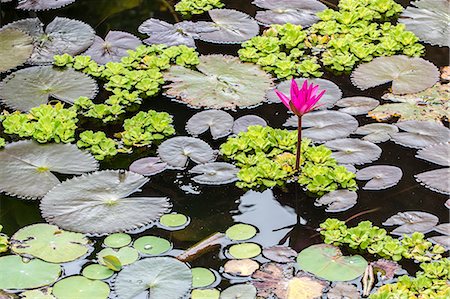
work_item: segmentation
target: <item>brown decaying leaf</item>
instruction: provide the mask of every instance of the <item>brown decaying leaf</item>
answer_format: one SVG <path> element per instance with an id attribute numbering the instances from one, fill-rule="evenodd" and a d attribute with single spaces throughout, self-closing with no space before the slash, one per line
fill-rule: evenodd
<path id="1" fill-rule="evenodd" d="M 392 279 L 397 271 L 401 268 L 399 264 L 393 261 L 388 260 L 384 259 L 380 259 L 378 260 L 371 263 L 371 264 L 374 269 L 380 271 L 382 274 L 383 278 L 388 279 Z"/>
<path id="2" fill-rule="evenodd" d="M 249 276 L 253 274 L 259 267 L 259 263 L 255 261 L 250 259 L 242 259 L 240 260 L 230 260 L 225 263 L 224 267 L 224 271 L 229 274 L 239 276 Z"/>

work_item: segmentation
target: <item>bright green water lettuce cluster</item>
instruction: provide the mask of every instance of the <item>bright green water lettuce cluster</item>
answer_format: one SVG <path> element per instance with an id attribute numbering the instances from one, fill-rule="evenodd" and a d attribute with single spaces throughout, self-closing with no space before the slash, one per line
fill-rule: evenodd
<path id="1" fill-rule="evenodd" d="M 450 278 L 450 261 L 447 257 L 441 260 L 428 263 L 421 263 L 420 267 L 422 271 L 417 272 L 415 277 L 410 277 L 406 275 L 400 276 L 396 282 L 391 284 L 387 284 L 380 287 L 374 294 L 370 295 L 369 299 L 389 299 L 400 298 L 411 299 L 415 298 L 426 299 L 445 299 L 450 298 L 450 285 L 447 283 Z"/>
<path id="2" fill-rule="evenodd" d="M 161 140 L 176 133 L 172 124 L 173 122 L 173 117 L 169 114 L 165 112 L 157 112 L 153 110 L 149 110 L 148 112 L 141 111 L 133 117 L 124 121 L 124 131 L 118 134 L 122 141 L 125 147 L 140 147 L 149 145 L 154 141 Z"/>
<path id="3" fill-rule="evenodd" d="M 297 138 L 297 132 L 260 126 L 250 126 L 247 132 L 240 132 L 238 136 L 229 138 L 220 148 L 222 155 L 231 160 L 240 168 L 238 175 L 239 181 L 235 184 L 241 188 L 261 188 L 285 185 L 287 181 L 294 180 L 296 174 L 294 170 Z M 312 145 L 310 140 L 304 138 L 301 145 L 302 151 L 301 163 L 302 171 L 298 181 L 309 191 L 319 195 L 342 188 L 353 190 L 357 190 L 357 185 L 354 179 L 355 175 L 343 167 L 338 165 L 331 155 L 331 151 L 323 145 L 317 146 Z"/>
<path id="4" fill-rule="evenodd" d="M 61 67 L 70 67 L 83 72 L 106 82 L 104 88 L 112 93 L 104 102 L 98 104 L 86 98 L 80 98 L 75 102 L 79 113 L 85 116 L 102 119 L 105 122 L 116 120 L 118 116 L 124 113 L 133 106 L 137 106 L 141 104 L 142 98 L 154 96 L 160 92 L 160 87 L 164 82 L 162 71 L 168 69 L 173 63 L 182 66 L 193 66 L 199 63 L 198 53 L 194 49 L 184 46 L 180 46 L 168 47 L 164 45 L 154 45 L 152 46 L 140 46 L 134 51 L 128 51 L 129 55 L 122 58 L 121 62 L 110 62 L 103 66 L 98 64 L 88 56 L 77 56 L 73 57 L 67 54 L 54 56 L 54 65 Z"/>
<path id="5" fill-rule="evenodd" d="M 0 137 L 0 148 L 2 148 L 6 146 L 6 140 L 5 139 Z"/>
<path id="6" fill-rule="evenodd" d="M 6 252 L 8 249 L 9 245 L 8 236 L 2 233 L 1 232 L 4 226 L 0 225 L 0 253 Z"/>
<path id="7" fill-rule="evenodd" d="M 327 9 L 317 14 L 321 20 L 306 30 L 292 24 L 274 25 L 260 36 L 255 37 L 242 44 L 239 54 L 241 60 L 252 62 L 262 66 L 266 71 L 271 72 L 281 79 L 295 77 L 321 77 L 324 69 L 340 72 L 347 72 L 352 70 L 357 63 L 370 61 L 376 56 L 389 56 L 400 54 L 411 56 L 421 56 L 424 52 L 424 47 L 418 43 L 419 39 L 412 32 L 406 31 L 403 24 L 394 25 L 387 20 L 395 21 L 395 17 L 402 11 L 402 7 L 393 0 L 345 0 L 339 2 L 339 11 Z"/>
<path id="8" fill-rule="evenodd" d="M 22 138 L 32 138 L 40 143 L 54 142 L 59 143 L 69 143 L 75 141 L 75 131 L 77 127 L 76 123 L 78 122 L 77 114 L 76 110 L 71 107 L 66 109 L 62 103 L 59 102 L 54 105 L 46 104 L 31 109 L 29 113 L 24 113 L 16 112 L 9 114 L 4 114 L 2 117 L 2 124 L 4 128 L 4 132 L 7 134 L 17 135 Z"/>
<path id="9" fill-rule="evenodd" d="M 331 218 L 320 224 L 321 231 L 320 232 L 324 238 L 324 242 L 328 244 L 332 244 L 336 246 L 344 245 L 353 249 L 364 250 L 372 254 L 391 260 L 398 261 L 403 258 L 412 259 L 421 262 L 436 260 L 442 258 L 441 254 L 445 252 L 445 248 L 439 245 L 434 245 L 425 239 L 422 233 L 416 232 L 409 236 L 405 234 L 401 240 L 388 235 L 386 230 L 372 225 L 371 221 L 362 221 L 356 227 L 348 228 L 344 222 L 336 219 Z"/>
<path id="10" fill-rule="evenodd" d="M 107 137 L 104 132 L 83 131 L 85 132 L 80 133 L 77 143 L 78 148 L 87 150 L 92 153 L 94 157 L 98 160 L 103 160 L 107 157 L 115 156 L 118 152 L 118 146 L 117 142 L 113 139 Z"/>
<path id="11" fill-rule="evenodd" d="M 188 16 L 196 14 L 201 14 L 215 8 L 221 8 L 225 5 L 220 1 L 222 0 L 180 0 L 175 6 L 175 10 L 180 13 L 184 16 Z"/>

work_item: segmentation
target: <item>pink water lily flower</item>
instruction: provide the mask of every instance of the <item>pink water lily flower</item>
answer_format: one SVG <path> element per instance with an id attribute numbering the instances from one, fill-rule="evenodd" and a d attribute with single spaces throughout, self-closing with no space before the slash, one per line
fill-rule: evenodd
<path id="1" fill-rule="evenodd" d="M 312 82 L 308 87 L 308 82 L 309 81 L 305 80 L 300 90 L 296 82 L 293 78 L 291 82 L 290 94 L 290 98 L 289 98 L 278 90 L 275 90 L 276 94 L 287 108 L 295 114 L 300 117 L 307 113 L 316 108 L 316 104 L 321 98 L 326 91 L 324 90 L 317 94 L 320 85 L 314 85 Z"/>

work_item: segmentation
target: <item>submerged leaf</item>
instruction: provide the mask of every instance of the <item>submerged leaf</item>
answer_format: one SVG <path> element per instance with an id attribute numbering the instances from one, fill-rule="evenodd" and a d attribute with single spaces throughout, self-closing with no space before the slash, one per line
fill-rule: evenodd
<path id="1" fill-rule="evenodd" d="M 380 259 L 374 262 L 371 262 L 371 266 L 376 270 L 380 270 L 382 272 L 382 276 L 387 279 L 392 279 L 395 275 L 397 271 L 401 269 L 401 266 L 396 262 L 389 260 L 384 259 Z"/>
<path id="2" fill-rule="evenodd" d="M 188 163 L 188 158 L 194 162 L 199 164 L 208 163 L 214 161 L 216 157 L 216 154 L 208 144 L 200 139 L 191 137 L 177 136 L 164 141 L 158 148 L 158 153 L 161 159 L 170 167 L 176 169 L 184 169 Z"/>
<path id="3" fill-rule="evenodd" d="M 136 173 L 146 176 L 150 176 L 155 175 L 167 169 L 167 163 L 160 161 L 162 160 L 158 157 L 145 157 L 147 158 L 142 158 L 135 161 L 130 165 L 129 170 Z"/>
<path id="4" fill-rule="evenodd" d="M 450 142 L 445 142 L 447 143 L 436 144 L 422 149 L 418 151 L 416 157 L 442 166 L 450 166 Z"/>
<path id="5" fill-rule="evenodd" d="M 49 144 L 41 145 L 33 141 L 20 141 L 8 144 L 0 151 L 0 191 L 23 198 L 37 199 L 43 196 L 60 182 L 52 172 L 57 172 L 65 174 L 81 174 L 87 172 L 98 170 L 98 164 L 94 158 L 89 154 L 80 150 L 74 144 Z"/>
<path id="6" fill-rule="evenodd" d="M 53 188 L 42 200 L 40 207 L 43 216 L 48 222 L 53 223 L 65 229 L 78 232 L 98 234 L 105 234 L 129 230 L 147 225 L 169 211 L 170 205 L 167 197 L 127 197 L 133 193 L 139 191 L 142 186 L 148 182 L 146 178 L 133 172 L 106 170 L 67 180 Z"/>
<path id="7" fill-rule="evenodd" d="M 228 113 L 224 111 L 218 110 L 208 110 L 199 112 L 192 116 L 188 121 L 186 125 L 186 131 L 192 136 L 196 137 L 210 129 L 213 139 L 216 139 L 224 137 L 230 134 L 232 130 L 234 120 L 232 116 Z"/>
<path id="8" fill-rule="evenodd" d="M 267 122 L 262 118 L 256 115 L 245 115 L 241 117 L 240 117 L 234 121 L 234 123 L 232 131 L 235 135 L 241 132 L 247 132 L 249 126 L 253 126 L 258 125 L 263 127 L 267 126 Z"/>
<path id="9" fill-rule="evenodd" d="M 339 190 L 332 191 L 328 193 L 317 199 L 314 204 L 317 206 L 328 205 L 326 212 L 339 212 L 347 210 L 354 206 L 357 202 L 358 197 L 356 192 L 343 189 Z"/>
<path id="10" fill-rule="evenodd" d="M 396 235 L 411 234 L 415 232 L 427 233 L 433 229 L 439 221 L 438 217 L 432 214 L 424 212 L 418 211 L 410 211 L 406 212 L 400 212 L 390 217 L 384 222 L 382 224 L 386 226 L 401 225 L 390 233 Z"/>
<path id="11" fill-rule="evenodd" d="M 432 86 L 439 80 L 440 73 L 436 66 L 432 63 L 421 58 L 413 57 L 413 58 L 402 55 L 387 57 L 378 57 L 367 63 L 361 64 L 352 72 L 351 77 L 352 83 L 359 88 L 363 90 L 383 84 L 387 83 L 392 81 L 392 93 L 397 94 L 416 93 Z"/>
<path id="12" fill-rule="evenodd" d="M 19 70 L 11 74 L 2 81 L 0 85 L 0 101 L 7 106 L 15 110 L 28 111 L 33 107 L 37 107 L 48 102 L 51 97 L 65 102 L 71 104 L 80 97 L 94 98 L 98 90 L 95 80 L 84 74 L 71 69 L 57 69 L 50 66 L 36 66 Z"/>
<path id="13" fill-rule="evenodd" d="M 423 148 L 437 143 L 448 142 L 450 141 L 450 129 L 446 128 L 446 127 L 439 123 L 427 121 L 405 121 L 396 123 L 397 127 L 406 132 L 400 132 L 392 134 L 392 140 L 396 143 L 407 147 L 418 148 Z"/>
<path id="14" fill-rule="evenodd" d="M 164 77 L 166 81 L 173 81 L 167 87 L 166 94 L 194 107 L 222 108 L 251 107 L 261 103 L 265 100 L 265 93 L 272 85 L 272 78 L 262 70 L 259 66 L 248 63 L 243 63 L 237 58 L 232 56 L 216 55 L 200 56 L 200 63 L 196 68 L 200 71 L 196 71 L 180 66 L 172 66 L 169 71 L 165 73 Z"/>
<path id="15" fill-rule="evenodd" d="M 29 10 L 38 11 L 43 10 L 56 9 L 70 4 L 76 1 L 77 0 L 21 0 L 18 5 L 17 7 L 18 9 Z"/>
<path id="16" fill-rule="evenodd" d="M 369 180 L 363 188 L 365 190 L 377 190 L 386 189 L 395 186 L 399 182 L 403 175 L 402 171 L 399 167 L 387 165 L 374 165 L 376 166 L 371 166 L 361 169 L 356 172 L 356 180 Z"/>
<path id="17" fill-rule="evenodd" d="M 362 115 L 366 114 L 371 110 L 375 108 L 379 105 L 379 101 L 375 99 L 368 97 L 357 96 L 353 97 L 349 97 L 343 98 L 337 102 L 336 101 L 336 106 L 341 107 L 344 107 L 338 110 L 340 111 L 352 115 Z"/>
<path id="18" fill-rule="evenodd" d="M 33 50 L 32 38 L 27 34 L 19 30 L 13 29 L 5 29 L 0 31 L 0 57 L 3 57 L 0 61 L 0 73 L 14 68 L 23 64 L 29 59 Z"/>
<path id="19" fill-rule="evenodd" d="M 399 131 L 398 127 L 394 125 L 381 123 L 372 123 L 360 127 L 353 133 L 360 135 L 366 135 L 362 139 L 370 142 L 377 143 L 383 142 L 387 141 L 391 139 L 391 135 Z"/>
<path id="20" fill-rule="evenodd" d="M 439 193 L 450 195 L 450 184 L 449 180 L 443 178 L 450 178 L 450 168 L 441 168 L 443 169 L 438 169 L 425 172 L 415 175 L 416 180 L 427 188 Z"/>
<path id="21" fill-rule="evenodd" d="M 191 287 L 192 277 L 190 269 L 183 263 L 173 258 L 167 257 L 156 257 L 154 258 L 147 258 L 139 261 L 127 267 L 119 273 L 114 283 L 114 289 L 119 299 L 131 299 L 140 294 L 146 291 L 150 291 L 152 299 L 179 299 L 188 293 Z"/>
<path id="22" fill-rule="evenodd" d="M 382 151 L 380 147 L 368 141 L 364 141 L 357 139 L 347 138 L 342 139 L 338 139 L 326 142 L 324 145 L 334 151 L 332 157 L 336 159 L 339 163 L 344 164 L 354 164 L 358 165 L 367 163 L 372 162 L 378 159 L 381 155 Z"/>
<path id="23" fill-rule="evenodd" d="M 189 172 L 191 173 L 200 174 L 200 175 L 195 176 L 191 179 L 199 184 L 214 185 L 228 184 L 234 182 L 238 180 L 237 175 L 240 169 L 232 164 L 223 162 L 212 162 L 214 163 L 209 163 L 198 165 L 192 168 Z"/>

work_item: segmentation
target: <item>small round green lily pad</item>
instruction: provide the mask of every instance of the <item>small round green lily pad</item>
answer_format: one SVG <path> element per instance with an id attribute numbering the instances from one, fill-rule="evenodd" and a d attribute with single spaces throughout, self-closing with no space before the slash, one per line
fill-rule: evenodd
<path id="1" fill-rule="evenodd" d="M 182 214 L 178 214 L 177 213 L 173 214 L 167 214 L 162 216 L 159 221 L 164 226 L 172 228 L 181 226 L 185 225 L 188 221 L 188 217 Z"/>
<path id="2" fill-rule="evenodd" d="M 229 249 L 229 253 L 233 258 L 238 259 L 245 259 L 252 258 L 258 256 L 261 252 L 261 248 L 258 244 L 252 243 L 244 243 L 240 244 L 232 245 Z"/>
<path id="3" fill-rule="evenodd" d="M 103 262 L 103 257 L 109 255 L 116 256 L 119 260 L 122 266 L 130 264 L 134 262 L 139 258 L 139 254 L 137 250 L 131 247 L 123 247 L 118 250 L 117 250 L 110 248 L 106 248 L 102 250 L 97 254 L 97 258 L 100 264 L 105 265 L 104 260 Z"/>
<path id="4" fill-rule="evenodd" d="M 133 245 L 139 252 L 143 254 L 158 255 L 166 252 L 170 250 L 172 247 L 171 243 L 165 239 L 153 236 L 143 236 L 134 241 Z"/>
<path id="5" fill-rule="evenodd" d="M 220 295 L 220 291 L 216 289 L 196 289 L 192 291 L 191 295 L 191 299 L 219 299 Z"/>
<path id="6" fill-rule="evenodd" d="M 110 289 L 108 285 L 104 282 L 97 280 L 91 280 L 85 277 L 81 276 L 72 276 L 63 279 L 59 281 L 54 285 L 53 290 L 53 294 L 56 298 L 61 299 L 89 298 L 90 299 L 107 299 L 110 293 Z"/>
<path id="7" fill-rule="evenodd" d="M 114 274 L 114 271 L 113 271 L 107 267 L 99 264 L 91 264 L 83 269 L 82 274 L 85 277 L 91 279 L 97 280 L 101 280 L 106 279 L 110 277 Z"/>
<path id="8" fill-rule="evenodd" d="M 254 226 L 247 224 L 243 224 L 239 223 L 234 225 L 227 229 L 226 234 L 227 237 L 232 240 L 239 241 L 247 240 L 252 238 L 256 235 L 257 231 L 257 230 Z"/>
<path id="9" fill-rule="evenodd" d="M 221 299 L 233 299 L 237 298 L 242 299 L 255 299 L 257 294 L 257 290 L 256 289 L 253 285 L 247 284 L 237 284 L 231 286 L 224 290 L 222 292 L 220 296 Z"/>
<path id="10" fill-rule="evenodd" d="M 216 277 L 212 271 L 208 269 L 200 267 L 196 267 L 198 268 L 192 268 L 192 287 L 195 288 L 201 288 L 206 287 L 212 284 L 216 281 Z"/>
<path id="11" fill-rule="evenodd" d="M 103 242 L 105 246 L 113 248 L 120 248 L 128 245 L 131 243 L 132 239 L 130 235 L 123 233 L 115 233 L 106 237 Z"/>
<path id="12" fill-rule="evenodd" d="M 44 287 L 46 288 L 42 288 L 33 290 L 26 291 L 21 293 L 20 296 L 21 299 L 56 299 L 52 294 L 52 288 L 48 287 Z M 17 298 L 15 297 L 10 297 L 13 298 Z"/>

